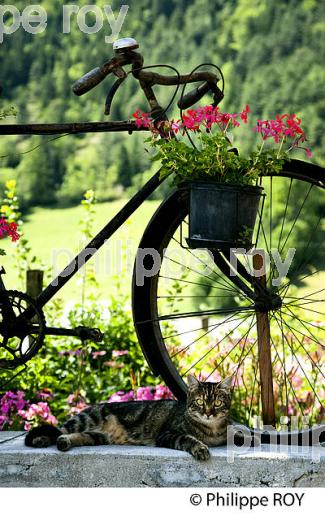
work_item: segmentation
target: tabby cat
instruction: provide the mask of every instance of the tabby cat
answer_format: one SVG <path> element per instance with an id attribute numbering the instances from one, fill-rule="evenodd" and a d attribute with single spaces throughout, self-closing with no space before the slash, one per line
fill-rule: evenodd
<path id="1" fill-rule="evenodd" d="M 227 436 L 227 427 L 230 422 L 228 415 L 231 402 L 231 377 L 218 383 L 200 382 L 193 376 L 188 376 L 188 393 L 186 403 L 173 400 L 141 401 L 108 403 L 99 404 L 87 408 L 77 415 L 67 420 L 60 429 L 50 425 L 45 425 L 34 428 L 27 435 L 25 439 L 26 446 L 35 447 L 46 447 L 54 443 L 60 451 L 66 451 L 73 447 L 112 444 L 147 445 L 170 448 L 187 451 L 197 460 L 206 461 L 210 456 L 208 446 L 217 446 L 225 443 Z"/>

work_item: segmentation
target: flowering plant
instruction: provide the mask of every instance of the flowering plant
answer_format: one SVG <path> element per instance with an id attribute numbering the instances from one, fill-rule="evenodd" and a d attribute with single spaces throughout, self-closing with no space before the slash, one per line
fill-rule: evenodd
<path id="1" fill-rule="evenodd" d="M 25 393 L 22 391 L 15 392 L 11 391 L 4 393 L 0 399 L 0 430 L 19 430 L 23 425 L 25 430 L 29 430 L 30 428 L 44 423 L 56 425 L 58 422 L 56 418 L 51 412 L 49 405 L 46 401 L 51 398 L 51 392 L 45 389 L 43 391 L 39 392 L 37 397 L 44 400 L 37 403 L 30 404 L 29 400 L 25 399 Z"/>
<path id="2" fill-rule="evenodd" d="M 256 150 L 252 151 L 248 156 L 240 155 L 233 144 L 232 130 L 248 122 L 249 105 L 239 113 L 222 113 L 219 107 L 208 106 L 200 107 L 195 110 L 189 110 L 183 114 L 182 120 L 174 120 L 155 123 L 149 114 L 137 110 L 133 115 L 137 128 L 148 128 L 151 132 L 151 137 L 147 140 L 158 151 L 152 159 L 161 161 L 162 168 L 160 173 L 164 177 L 173 173 L 173 183 L 178 184 L 185 181 L 201 180 L 238 184 L 254 184 L 262 171 L 272 175 L 281 171 L 284 161 L 289 159 L 289 153 L 294 149 L 303 148 L 309 158 L 311 155 L 310 151 L 301 145 L 306 141 L 306 136 L 301 127 L 301 120 L 294 114 L 277 115 L 275 120 L 264 120 L 258 119 L 253 129 L 261 138 Z M 177 134 L 183 137 L 185 133 L 190 137 L 191 145 L 177 138 Z M 197 143 L 189 136 L 190 132 Z M 268 146 L 271 141 L 273 146 Z"/>
<path id="3" fill-rule="evenodd" d="M 13 242 L 19 240 L 20 236 L 18 232 L 17 231 L 17 224 L 14 222 L 10 222 L 4 218 L 2 216 L 0 219 L 0 239 L 2 239 L 6 237 L 10 237 Z M 0 248 L 0 255 L 5 255 L 5 251 L 4 250 Z"/>

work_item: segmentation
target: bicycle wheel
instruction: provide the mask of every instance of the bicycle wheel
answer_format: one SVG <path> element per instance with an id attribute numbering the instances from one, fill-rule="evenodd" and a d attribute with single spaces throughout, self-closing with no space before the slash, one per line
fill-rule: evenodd
<path id="1" fill-rule="evenodd" d="M 324 396 L 325 366 L 324 359 L 325 331 L 324 216 L 324 169 L 314 165 L 294 160 L 287 164 L 280 175 L 261 178 L 266 198 L 259 225 L 255 231 L 256 246 L 269 260 L 269 268 L 265 277 L 264 301 L 256 287 L 256 277 L 252 275 L 252 259 L 250 255 L 236 255 L 237 266 L 229 255 L 185 248 L 188 222 L 187 217 L 188 211 L 186 194 L 176 191 L 160 206 L 147 227 L 140 243 L 133 278 L 133 315 L 138 338 L 145 356 L 153 371 L 161 376 L 177 398 L 184 399 L 186 394 L 186 377 L 190 372 L 205 381 L 217 381 L 229 375 L 233 375 L 233 414 L 235 419 L 251 427 L 257 427 L 257 418 L 262 417 L 265 424 L 281 425 L 283 415 L 291 420 L 291 425 L 300 427 L 323 422 L 325 417 Z M 269 381 L 265 381 L 265 364 L 261 356 L 265 342 L 269 344 Z M 268 390 L 272 398 L 266 407 Z"/>

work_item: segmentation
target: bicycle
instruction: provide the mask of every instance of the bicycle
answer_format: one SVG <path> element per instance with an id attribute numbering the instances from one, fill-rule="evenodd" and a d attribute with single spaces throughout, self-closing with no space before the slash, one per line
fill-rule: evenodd
<path id="1" fill-rule="evenodd" d="M 266 198 L 260 220 L 256 246 L 270 256 L 274 245 L 283 256 L 293 245 L 296 253 L 286 277 L 275 291 L 272 284 L 276 266 L 271 257 L 269 276 L 253 277 L 244 258 L 237 257 L 237 266 L 233 267 L 230 251 L 213 251 L 205 257 L 197 250 L 184 246 L 189 208 L 186 190 L 175 189 L 160 205 L 145 229 L 138 251 L 157 251 L 160 263 L 159 268 L 153 271 L 153 257 L 149 254 L 141 256 L 142 268 L 151 276 L 144 276 L 141 284 L 137 283 L 138 253 L 136 259 L 132 284 L 132 305 L 135 329 L 144 355 L 154 374 L 160 375 L 178 399 L 186 399 L 186 384 L 184 379 L 189 372 L 199 374 L 204 380 L 233 375 L 234 397 L 244 408 L 240 421 L 253 428 L 253 416 L 262 416 L 265 424 L 279 427 L 282 415 L 299 417 L 298 427 L 302 428 L 305 414 L 309 414 L 315 424 L 323 423 L 325 415 L 324 325 L 321 321 L 325 313 L 321 306 L 325 301 L 321 294 L 325 289 L 312 288 L 311 280 L 317 284 L 322 272 L 322 251 L 324 235 L 324 212 L 321 198 L 325 185 L 324 169 L 314 164 L 292 159 L 280 173 L 271 177 L 260 172 Z M 1 348 L 0 369 L 14 369 L 30 360 L 41 348 L 46 335 L 75 336 L 85 340 L 101 341 L 102 334 L 99 330 L 82 327 L 71 329 L 47 327 L 42 309 L 72 277 L 155 190 L 163 182 L 158 171 L 126 204 L 55 279 L 34 299 L 19 291 L 6 290 L 0 273 Z M 128 38 L 114 43 L 115 56 L 80 79 L 73 86 L 74 94 L 84 95 L 112 73 L 118 78 L 106 98 L 105 113 L 109 115 L 113 97 L 128 75 L 122 67 L 132 65 L 130 73 L 138 81 L 150 105 L 152 117 L 157 121 L 166 119 L 166 111 L 159 105 L 153 90 L 154 85 L 173 85 L 177 87 L 184 85 L 178 108 L 185 109 L 196 103 L 208 92 L 212 92 L 215 106 L 223 99 L 223 90 L 218 88 L 219 75 L 204 70 L 181 76 L 172 66 L 176 74 L 169 76 L 147 71 L 141 54 L 134 51 L 139 47 L 135 40 Z M 141 131 L 131 121 L 38 125 L 1 125 L 0 134 L 51 134 L 93 131 Z M 308 209 L 311 195 L 318 201 L 317 214 L 311 214 Z M 298 239 L 305 224 L 309 231 L 308 242 Z M 199 81 L 199 85 L 184 96 L 185 85 Z M 180 267 L 181 274 L 174 275 L 172 266 Z M 180 251 L 186 259 L 183 264 L 177 259 Z M 210 269 L 208 274 L 203 274 L 197 266 Z M 200 325 L 192 322 L 201 318 L 205 321 Z"/>

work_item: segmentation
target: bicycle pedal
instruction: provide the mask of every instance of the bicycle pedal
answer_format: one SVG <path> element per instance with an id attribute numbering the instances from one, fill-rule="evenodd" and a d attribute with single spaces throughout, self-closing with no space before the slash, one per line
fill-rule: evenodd
<path id="1" fill-rule="evenodd" d="M 91 340 L 96 342 L 100 342 L 103 341 L 104 335 L 99 329 L 95 328 L 90 328 L 82 326 L 78 326 L 75 330 L 77 334 L 80 339 L 85 340 Z"/>

